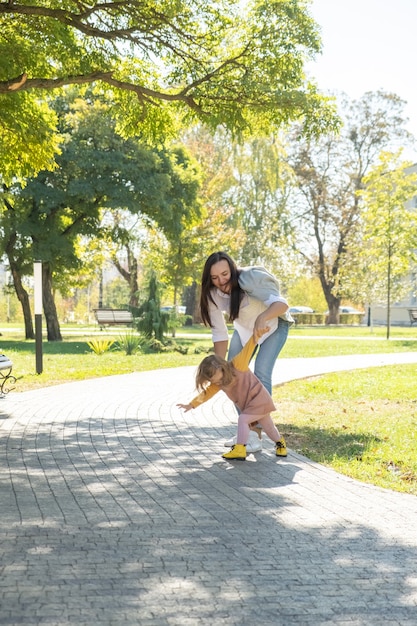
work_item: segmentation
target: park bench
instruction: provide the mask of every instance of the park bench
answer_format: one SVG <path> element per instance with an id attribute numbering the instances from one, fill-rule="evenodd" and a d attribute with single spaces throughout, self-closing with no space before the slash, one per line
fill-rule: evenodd
<path id="1" fill-rule="evenodd" d="M 410 308 L 412 309 L 408 309 L 408 311 L 410 319 L 410 325 L 417 323 L 417 308 Z"/>
<path id="2" fill-rule="evenodd" d="M 124 325 L 131 325 L 133 322 L 133 316 L 131 312 L 127 310 L 121 309 L 101 308 L 103 309 L 95 309 L 94 311 L 97 323 L 99 324 L 101 331 L 105 326 Z"/>
<path id="3" fill-rule="evenodd" d="M 10 383 L 14 384 L 16 382 L 16 378 L 11 374 L 13 366 L 12 362 L 6 355 L 0 354 L 0 398 L 4 398 L 5 394 L 9 392 L 13 387 L 10 389 L 6 386 Z"/>

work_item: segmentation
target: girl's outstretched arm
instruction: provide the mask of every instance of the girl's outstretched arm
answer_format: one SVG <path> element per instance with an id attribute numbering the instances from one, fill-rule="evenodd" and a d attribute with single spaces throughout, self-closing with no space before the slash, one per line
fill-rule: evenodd
<path id="1" fill-rule="evenodd" d="M 178 407 L 184 409 L 186 412 L 192 409 L 197 407 L 207 401 L 220 391 L 220 387 L 215 384 L 210 384 L 205 391 L 203 391 L 187 404 L 177 404 Z"/>
<path id="2" fill-rule="evenodd" d="M 194 408 L 191 403 L 187 404 L 184 404 L 178 403 L 176 406 L 182 409 L 186 412 L 193 409 Z"/>

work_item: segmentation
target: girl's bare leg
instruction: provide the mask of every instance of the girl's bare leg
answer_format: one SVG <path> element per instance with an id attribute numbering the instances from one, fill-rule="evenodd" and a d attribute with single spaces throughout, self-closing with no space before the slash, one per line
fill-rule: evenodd
<path id="1" fill-rule="evenodd" d="M 276 427 L 270 415 L 266 415 L 260 419 L 258 419 L 264 431 L 271 440 L 275 443 L 281 439 L 281 435 L 279 431 Z"/>

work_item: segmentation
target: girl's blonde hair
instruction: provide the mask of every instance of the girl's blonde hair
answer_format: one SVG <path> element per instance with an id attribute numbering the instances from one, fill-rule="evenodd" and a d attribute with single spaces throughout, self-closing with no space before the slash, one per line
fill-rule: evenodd
<path id="1" fill-rule="evenodd" d="M 234 375 L 234 367 L 232 363 L 227 361 L 221 357 L 216 355 L 210 355 L 203 359 L 198 368 L 196 376 L 196 387 L 198 391 L 205 391 L 209 385 L 211 379 L 218 370 L 222 370 L 223 377 L 222 380 L 222 386 L 227 386 L 232 382 Z"/>

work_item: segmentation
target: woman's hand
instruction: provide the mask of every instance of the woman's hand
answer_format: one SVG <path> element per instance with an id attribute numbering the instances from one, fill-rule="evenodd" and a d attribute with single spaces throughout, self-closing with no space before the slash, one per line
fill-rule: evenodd
<path id="1" fill-rule="evenodd" d="M 186 412 L 193 409 L 193 406 L 190 404 L 182 404 L 180 403 L 176 405 L 176 406 L 182 409 Z"/>
<path id="2" fill-rule="evenodd" d="M 270 327 L 268 326 L 266 322 L 267 322 L 263 316 L 263 314 L 261 314 L 256 318 L 254 326 L 253 333 L 253 334 L 255 342 L 256 342 L 266 333 L 270 331 Z"/>

